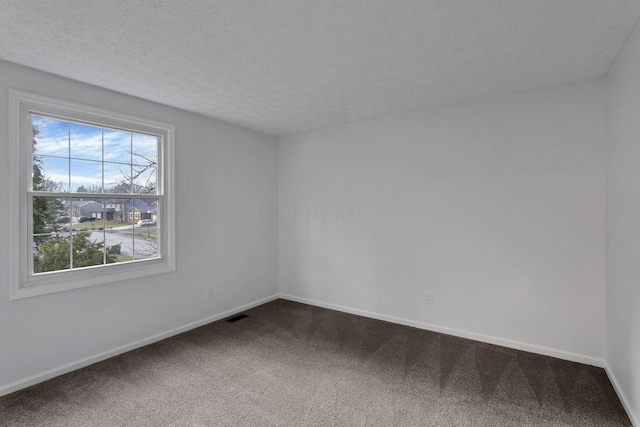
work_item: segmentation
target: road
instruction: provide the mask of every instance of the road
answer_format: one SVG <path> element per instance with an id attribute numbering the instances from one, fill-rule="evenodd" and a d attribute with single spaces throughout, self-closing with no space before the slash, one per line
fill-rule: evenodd
<path id="1" fill-rule="evenodd" d="M 106 246 L 121 245 L 121 255 L 134 257 L 134 247 L 135 249 L 135 259 L 156 257 L 157 253 L 157 242 L 152 240 L 148 240 L 137 235 L 135 237 L 135 241 L 131 233 L 131 227 L 125 227 L 124 229 L 118 230 L 95 231 L 91 232 L 91 240 L 102 241 L 104 236 Z"/>

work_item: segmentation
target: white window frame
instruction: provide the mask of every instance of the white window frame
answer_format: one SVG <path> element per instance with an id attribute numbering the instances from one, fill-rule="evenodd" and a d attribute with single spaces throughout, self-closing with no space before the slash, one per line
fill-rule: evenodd
<path id="1" fill-rule="evenodd" d="M 8 234 L 13 249 L 9 266 L 9 299 L 12 300 L 108 283 L 128 280 L 176 271 L 175 241 L 174 164 L 175 127 L 169 124 L 30 93 L 9 88 L 9 209 Z M 159 258 L 87 267 L 75 270 L 67 270 L 35 274 L 30 271 L 32 251 L 29 210 L 30 175 L 32 170 L 32 126 L 29 114 L 39 114 L 60 119 L 158 136 L 159 140 L 158 153 L 157 188 L 162 200 L 158 215 L 162 220 L 158 233 L 161 254 Z"/>

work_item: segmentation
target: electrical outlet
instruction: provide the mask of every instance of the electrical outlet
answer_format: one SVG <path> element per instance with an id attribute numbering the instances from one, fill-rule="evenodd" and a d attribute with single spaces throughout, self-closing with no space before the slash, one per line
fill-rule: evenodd
<path id="1" fill-rule="evenodd" d="M 208 287 L 207 289 L 206 287 L 206 291 L 205 293 L 206 299 L 212 299 L 213 297 L 213 289 L 212 287 Z"/>
<path id="2" fill-rule="evenodd" d="M 426 292 L 425 295 L 425 304 L 433 304 L 433 293 L 431 292 Z"/>

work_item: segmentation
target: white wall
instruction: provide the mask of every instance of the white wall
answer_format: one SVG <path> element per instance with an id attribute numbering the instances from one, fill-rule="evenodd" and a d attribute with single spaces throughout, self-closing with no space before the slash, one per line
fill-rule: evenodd
<path id="1" fill-rule="evenodd" d="M 370 120 L 286 137 L 280 142 L 280 292 L 304 301 L 311 301 L 410 323 L 588 363 L 601 364 L 604 356 L 604 123 L 603 82 L 599 80 Z M 424 305 L 423 295 L 428 289 L 434 293 L 434 305 Z"/>
<path id="2" fill-rule="evenodd" d="M 638 424 L 640 413 L 640 27 L 636 26 L 606 76 L 607 163 L 606 168 L 607 191 L 606 246 L 606 283 L 607 333 L 606 360 L 611 371 L 614 375 L 629 410 Z"/>
<path id="3" fill-rule="evenodd" d="M 8 144 L 7 97 L 9 87 L 176 124 L 177 271 L 173 274 L 150 277 L 132 282 L 122 282 L 13 301 L 8 301 L 7 264 L 7 214 L 7 195 L 6 156 L 0 155 L 0 290 L 0 394 L 10 391 L 29 378 L 91 356 L 114 349 L 276 294 L 278 290 L 277 223 L 259 222 L 258 213 L 261 206 L 278 203 L 277 138 L 174 109 L 0 61 L 0 153 L 6 153 Z M 214 286 L 214 300 L 204 300 L 206 286 Z"/>

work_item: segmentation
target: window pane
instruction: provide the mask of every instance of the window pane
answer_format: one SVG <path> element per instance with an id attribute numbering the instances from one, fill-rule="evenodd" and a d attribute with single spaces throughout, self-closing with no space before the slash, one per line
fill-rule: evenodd
<path id="1" fill-rule="evenodd" d="M 137 219 L 134 230 L 135 244 L 135 259 L 144 259 L 155 258 L 159 256 L 158 243 L 158 229 L 157 225 L 158 215 L 158 199 L 134 199 L 133 209 L 134 211 L 134 218 Z"/>
<path id="2" fill-rule="evenodd" d="M 77 224 L 74 223 L 74 227 L 79 229 L 96 228 L 91 226 L 97 221 L 99 221 L 103 218 L 105 209 L 103 205 L 103 200 L 100 198 L 91 199 L 81 198 L 75 198 L 72 200 L 74 216 L 78 217 Z"/>
<path id="3" fill-rule="evenodd" d="M 104 238 L 103 233 L 93 232 L 91 230 L 84 229 L 72 232 L 72 241 L 73 249 L 72 253 L 73 257 L 72 262 L 72 268 L 76 269 L 79 268 L 98 265 L 102 265 L 104 262 Z"/>
<path id="4" fill-rule="evenodd" d="M 75 211 L 78 215 L 77 223 L 73 223 L 72 236 L 72 254 L 71 265 L 73 269 L 97 265 L 102 265 L 104 262 L 104 233 L 98 232 L 96 222 L 103 209 L 101 201 L 73 198 L 71 203 Z"/>
<path id="5" fill-rule="evenodd" d="M 106 129 L 104 131 L 104 161 L 120 163 L 131 163 L 131 133 Z"/>
<path id="6" fill-rule="evenodd" d="M 70 190 L 80 192 L 93 192 L 98 193 L 102 192 L 102 162 L 95 161 L 71 160 L 71 179 Z"/>
<path id="7" fill-rule="evenodd" d="M 53 236 L 43 241 L 36 242 L 34 237 L 34 246 L 33 250 L 34 258 L 34 273 L 40 273 L 67 270 L 70 268 L 70 255 L 68 233 L 60 233 L 58 237 Z"/>
<path id="8" fill-rule="evenodd" d="M 81 159 L 102 161 L 102 128 L 99 128 L 91 126 L 72 123 L 70 125 L 70 156 L 73 158 Z"/>
<path id="9" fill-rule="evenodd" d="M 110 226 L 117 227 L 121 227 L 130 223 L 127 219 L 125 211 L 127 205 L 131 203 L 131 199 L 125 198 L 111 198 L 106 195 L 105 202 L 105 214 L 107 221 L 114 223 Z M 107 228 L 110 228 L 109 224 Z"/>
<path id="10" fill-rule="evenodd" d="M 48 235 L 54 232 L 59 231 L 62 226 L 61 224 L 68 223 L 70 218 L 66 217 L 63 203 L 59 199 L 52 197 L 42 197 L 38 196 L 33 198 L 33 230 L 34 238 L 43 235 Z"/>
<path id="11" fill-rule="evenodd" d="M 127 226 L 127 230 L 112 228 L 107 228 L 105 235 L 106 243 L 108 248 L 109 256 L 108 263 L 119 263 L 131 261 L 133 260 L 133 250 L 134 246 L 133 241 L 133 232 L 131 226 Z"/>
<path id="12" fill-rule="evenodd" d="M 131 193 L 130 177 L 132 173 L 130 164 L 104 163 L 104 192 L 121 193 Z"/>
<path id="13" fill-rule="evenodd" d="M 156 258 L 159 256 L 158 243 L 158 229 L 156 225 L 145 226 L 137 227 L 135 233 L 135 259 L 147 259 Z"/>
<path id="14" fill-rule="evenodd" d="M 133 260 L 133 252 L 134 248 L 133 235 L 133 225 L 129 220 L 127 211 L 132 204 L 132 199 L 112 198 L 105 198 L 105 216 L 106 220 L 105 227 L 105 239 L 108 256 L 107 263 L 120 262 L 125 262 Z"/>
<path id="15" fill-rule="evenodd" d="M 62 199 L 62 203 L 64 208 L 64 215 L 69 217 L 69 221 L 74 227 L 79 221 L 79 219 L 82 215 L 82 208 L 83 202 L 76 200 L 72 201 L 68 199 Z"/>
<path id="16" fill-rule="evenodd" d="M 133 212 L 135 217 L 136 217 L 140 220 L 150 220 L 155 221 L 157 217 L 157 213 L 158 199 L 134 199 L 133 204 L 131 208 L 131 212 Z"/>
<path id="17" fill-rule="evenodd" d="M 134 194 L 157 194 L 156 171 L 155 165 L 150 165 L 146 167 L 135 165 L 133 167 L 133 181 L 132 189 Z"/>
<path id="18" fill-rule="evenodd" d="M 157 162 L 157 157 L 158 137 L 139 134 L 133 134 L 132 139 L 132 151 L 133 155 L 132 159 L 132 163 L 140 165 L 155 165 Z"/>
<path id="19" fill-rule="evenodd" d="M 33 230 L 33 248 L 34 272 L 37 273 L 69 269 L 69 246 L 68 242 L 69 222 L 69 218 L 65 214 L 64 204 L 59 199 L 52 197 L 42 197 L 38 196 L 32 198 L 33 208 L 32 228 Z"/>
<path id="20" fill-rule="evenodd" d="M 69 185 L 69 159 L 54 158 L 45 156 L 34 156 L 33 161 L 33 187 L 34 191 L 68 191 Z"/>
<path id="21" fill-rule="evenodd" d="M 69 157 L 69 123 L 67 122 L 36 116 L 32 116 L 32 124 L 34 132 L 34 155 L 40 156 L 44 155 L 65 157 Z"/>

